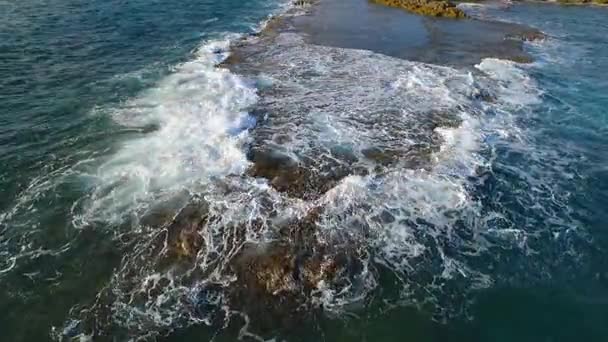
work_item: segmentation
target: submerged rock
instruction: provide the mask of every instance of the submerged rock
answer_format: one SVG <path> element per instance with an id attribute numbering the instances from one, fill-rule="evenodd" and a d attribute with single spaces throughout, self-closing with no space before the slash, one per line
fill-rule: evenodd
<path id="1" fill-rule="evenodd" d="M 519 32 L 515 34 L 511 34 L 507 36 L 507 39 L 513 39 L 531 42 L 531 41 L 535 41 L 544 40 L 547 36 L 541 31 L 533 28 L 529 28 L 521 32 Z"/>
<path id="2" fill-rule="evenodd" d="M 352 295 L 357 292 L 357 278 L 361 275 L 367 255 L 361 245 L 354 241 L 346 242 L 334 241 L 330 243 L 319 238 L 315 223 L 317 212 L 313 210 L 312 214 L 286 225 L 280 234 L 282 238 L 273 242 L 261 243 L 248 243 L 231 263 L 231 267 L 236 276 L 235 281 L 228 290 L 229 303 L 251 317 L 257 317 L 251 328 L 262 332 L 267 329 L 273 330 L 278 326 L 284 329 L 292 329 L 301 324 L 302 320 L 316 316 L 324 311 L 325 300 L 334 294 Z"/>
<path id="3" fill-rule="evenodd" d="M 465 18 L 466 14 L 462 10 L 458 8 L 450 1 L 438 0 L 371 0 L 372 2 L 383 5 L 400 8 L 404 9 L 417 14 L 437 17 L 460 18 Z"/>
<path id="4" fill-rule="evenodd" d="M 547 36 L 542 32 L 538 30 L 529 30 L 521 34 L 520 38 L 525 41 L 531 41 L 544 40 Z"/>
<path id="5" fill-rule="evenodd" d="M 362 274 L 369 256 L 362 241 L 340 234 L 325 235 L 318 225 L 324 214 L 324 207 L 313 207 L 304 216 L 277 223 L 274 240 L 263 242 L 247 242 L 230 262 L 230 268 L 235 275 L 234 280 L 228 289 L 228 303 L 250 317 L 257 317 L 250 327 L 256 331 L 273 330 L 278 327 L 289 330 L 296 329 L 303 321 L 314 317 L 326 310 L 325 304 L 335 296 L 340 296 L 345 301 L 356 299 L 360 291 L 366 291 L 361 288 Z"/>
<path id="6" fill-rule="evenodd" d="M 200 233 L 207 222 L 207 208 L 206 203 L 195 203 L 183 209 L 167 229 L 167 235 L 166 239 L 167 243 L 168 253 L 175 257 L 190 259 L 195 258 L 203 243 L 203 239 Z"/>
<path id="7" fill-rule="evenodd" d="M 335 186 L 340 180 L 349 175 L 352 171 L 345 165 L 335 162 L 335 160 L 328 160 L 324 169 L 315 169 L 308 165 L 303 164 L 301 161 L 295 161 L 288 157 L 275 152 L 259 149 L 252 149 L 249 154 L 250 159 L 253 163 L 252 167 L 248 170 L 248 175 L 267 179 L 272 187 L 280 192 L 287 193 L 289 196 L 308 200 L 317 198 Z"/>

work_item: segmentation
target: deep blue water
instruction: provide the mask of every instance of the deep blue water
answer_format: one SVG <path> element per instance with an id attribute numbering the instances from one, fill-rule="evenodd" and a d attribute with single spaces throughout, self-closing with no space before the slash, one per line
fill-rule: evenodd
<path id="1" fill-rule="evenodd" d="M 155 160 L 141 162 L 171 181 L 170 185 L 155 180 L 140 187 L 138 182 L 123 193 L 157 196 L 175 184 L 189 188 L 189 174 L 173 174 L 164 164 L 184 159 L 197 167 L 198 159 L 189 153 L 200 145 L 179 144 L 161 154 L 153 139 L 147 149 L 130 145 L 165 123 L 132 120 L 126 125 L 124 113 L 158 105 L 153 100 L 184 103 L 189 97 L 180 91 L 173 92 L 171 75 L 184 74 L 191 61 L 208 56 L 199 49 L 232 33 L 250 33 L 279 5 L 272 1 L 67 1 L 0 2 L 0 310 L 0 334 L 8 341 L 43 341 L 65 328 L 70 336 L 70 320 L 90 304 L 112 276 L 131 245 L 122 243 L 138 233 L 132 217 L 141 213 L 116 200 L 100 201 L 102 208 L 89 204 L 118 188 L 123 169 L 118 168 L 106 185 L 103 171 L 140 154 Z M 526 102 L 524 93 L 511 94 L 513 101 L 522 101 L 521 109 L 514 111 L 510 138 L 490 134 L 484 136 L 489 167 L 471 181 L 481 214 L 496 213 L 487 225 L 499 233 L 485 237 L 499 241 L 491 252 L 495 257 L 470 265 L 494 277 L 495 285 L 467 295 L 466 314 L 448 319 L 406 306 L 387 310 L 375 301 L 343 319 L 327 318 L 289 339 L 340 341 L 603 341 L 608 339 L 608 122 L 608 9 L 525 4 L 504 10 L 487 7 L 471 10 L 480 15 L 535 26 L 549 35 L 545 41 L 525 45 L 537 61 L 518 68 L 540 93 L 540 102 Z M 168 340 L 209 340 L 210 332 L 201 325 L 177 330 Z M 202 81 L 205 91 L 214 96 L 241 87 L 237 81 L 225 89 Z M 389 297 L 395 279 L 381 275 L 383 294 Z M 194 125 L 193 132 L 177 129 L 178 134 L 212 134 Z M 216 340 L 234 340 L 238 327 L 234 328 Z M 512 69 L 482 68 L 511 77 Z M 192 112 L 166 105 L 178 117 Z M 456 286 L 445 297 L 460 298 Z M 212 129 L 225 123 L 207 122 Z M 178 84 L 187 83 L 185 76 L 174 81 Z M 147 203 L 138 197 L 132 203 Z M 169 158 L 175 154 L 185 158 Z"/>
<path id="2" fill-rule="evenodd" d="M 207 0 L 167 2 L 161 1 L 69 1 L 24 1 L 0 3 L 0 243 L 0 267 L 4 270 L 14 262 L 13 256 L 25 253 L 18 263 L 19 272 L 2 273 L 0 301 L 2 340 L 23 341 L 42 341 L 50 338 L 51 326 L 63 326 L 70 308 L 79 302 L 88 301 L 107 279 L 120 260 L 109 232 L 80 231 L 74 227 L 71 205 L 88 191 L 88 182 L 69 169 L 80 163 L 87 170 L 87 161 L 109 155 L 124 141 L 142 134 L 142 129 L 123 127 L 112 120 L 110 113 L 123 102 L 155 84 L 179 64 L 192 59 L 199 47 L 207 41 L 222 39 L 231 33 L 251 33 L 271 13 L 277 10 L 279 3 L 272 1 L 213 1 Z M 60 250 L 71 242 L 80 246 L 65 253 L 47 254 L 43 252 Z M 57 287 L 54 280 L 60 273 L 70 285 Z"/>

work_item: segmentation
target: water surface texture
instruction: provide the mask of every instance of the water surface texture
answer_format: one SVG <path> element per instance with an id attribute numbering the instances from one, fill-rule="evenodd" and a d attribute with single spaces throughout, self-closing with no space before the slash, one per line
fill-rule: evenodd
<path id="1" fill-rule="evenodd" d="M 602 341 L 608 339 L 608 230 L 608 79 L 608 9 L 524 4 L 510 6 L 462 4 L 472 16 L 537 27 L 548 35 L 544 40 L 523 44 L 535 63 L 521 64 L 462 49 L 432 35 L 460 31 L 463 45 L 486 27 L 496 36 L 504 28 L 481 22 L 466 25 L 425 19 L 357 0 L 322 3 L 328 10 L 288 19 L 282 28 L 256 33 L 270 14 L 285 11 L 280 1 L 86 1 L 0 2 L 0 289 L 0 330 L 7 341 L 77 340 L 247 341 L 271 339 L 293 341 Z M 359 15 L 358 32 L 383 38 L 353 36 L 345 17 L 326 18 L 333 10 Z M 215 67 L 229 55 L 230 43 L 243 38 L 233 64 Z M 385 20 L 390 27 L 385 32 L 376 26 Z"/>

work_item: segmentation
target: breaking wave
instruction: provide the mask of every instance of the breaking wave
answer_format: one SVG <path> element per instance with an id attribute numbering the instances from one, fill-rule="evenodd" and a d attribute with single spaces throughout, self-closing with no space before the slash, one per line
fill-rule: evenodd
<path id="1" fill-rule="evenodd" d="M 248 138 L 247 130 L 256 123 L 247 112 L 247 108 L 255 103 L 257 98 L 255 89 L 246 84 L 244 80 L 224 69 L 214 67 L 226 56 L 230 40 L 211 42 L 198 51 L 198 58 L 176 67 L 174 73 L 164 79 L 154 88 L 149 90 L 142 96 L 127 102 L 124 106 L 115 110 L 113 117 L 118 123 L 126 127 L 154 127 L 152 132 L 139 139 L 124 142 L 119 151 L 105 161 L 94 174 L 88 175 L 94 184 L 94 191 L 84 205 L 85 209 L 82 219 L 86 221 L 90 219 L 116 223 L 123 219 L 125 215 L 139 213 L 154 201 L 166 199 L 179 191 L 200 189 L 213 178 L 242 173 L 248 165 L 244 151 Z"/>

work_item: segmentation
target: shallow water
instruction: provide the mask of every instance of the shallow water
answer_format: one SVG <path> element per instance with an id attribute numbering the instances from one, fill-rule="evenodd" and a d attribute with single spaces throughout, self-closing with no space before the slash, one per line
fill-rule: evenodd
<path id="1" fill-rule="evenodd" d="M 290 341 L 343 340 L 487 341 L 600 340 L 607 338 L 606 207 L 608 200 L 607 84 L 601 71 L 608 68 L 607 9 L 526 4 L 509 7 L 463 5 L 474 15 L 536 26 L 550 37 L 524 46 L 537 60 L 528 66 L 477 55 L 468 62 L 439 66 L 441 53 L 431 52 L 431 58 L 398 58 L 430 45 L 420 18 L 354 1 L 347 10 L 362 13 L 362 23 L 378 23 L 388 16 L 399 26 L 379 41 L 349 35 L 348 22 L 316 16 L 291 19 L 294 26 L 247 38 L 239 61 L 228 70 L 213 67 L 227 56 L 228 38 L 255 30 L 257 24 L 281 4 L 184 2 L 178 4 L 122 3 L 3 4 L 0 70 L 2 91 L 0 106 L 0 191 L 0 282 L 6 290 L 0 293 L 0 328 L 14 342 L 91 336 L 95 339 L 226 340 L 276 337 Z M 266 256 L 296 264 L 276 280 Z M 326 23 L 329 34 L 302 27 L 308 22 Z M 397 50 L 398 34 L 411 30 L 413 37 Z M 377 26 L 361 24 L 358 29 L 373 36 Z M 258 279 L 266 280 L 266 290 L 255 290 Z M 438 22 L 440 28 L 459 24 Z"/>
<path id="2" fill-rule="evenodd" d="M 517 25 L 500 21 L 472 20 L 465 21 L 455 20 L 445 20 L 420 16 L 364 1 L 328 1 L 319 3 L 311 15 L 298 17 L 294 24 L 298 29 L 307 33 L 312 43 L 347 48 L 371 50 L 391 56 L 414 61 L 462 67 L 477 64 L 481 59 L 492 57 L 507 59 L 529 59 L 528 55 L 522 51 L 522 42 L 517 39 L 505 39 L 505 36 L 515 36 L 534 31 L 531 27 Z"/>

